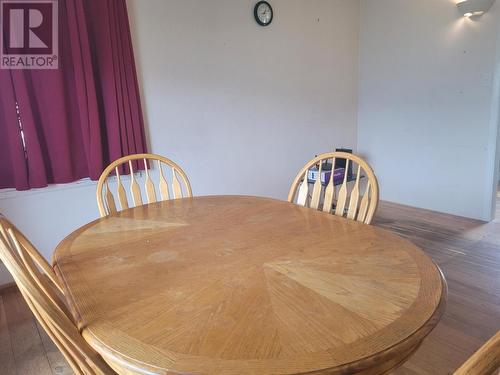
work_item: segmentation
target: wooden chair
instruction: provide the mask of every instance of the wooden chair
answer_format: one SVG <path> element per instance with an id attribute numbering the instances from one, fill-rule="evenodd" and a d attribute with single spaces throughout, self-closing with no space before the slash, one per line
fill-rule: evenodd
<path id="1" fill-rule="evenodd" d="M 500 374 L 500 330 L 488 341 L 464 363 L 453 375 L 495 375 Z"/>
<path id="2" fill-rule="evenodd" d="M 370 166 L 358 156 L 349 153 L 339 152 L 332 152 L 319 155 L 304 166 L 298 174 L 293 182 L 288 195 L 288 201 L 296 204 L 334 214 L 338 216 L 345 216 L 350 219 L 370 224 L 373 218 L 378 205 L 379 195 L 378 181 Z M 335 181 L 333 169 L 341 163 L 345 163 L 345 169 L 340 181 Z M 317 178 L 313 183 L 309 183 L 308 175 L 310 170 L 315 167 L 317 171 Z M 321 180 L 321 173 L 329 170 L 330 174 L 322 184 Z M 352 169 L 352 176 L 348 173 Z"/>
<path id="3" fill-rule="evenodd" d="M 48 288 L 47 283 L 52 283 L 52 289 L 55 288 L 59 293 L 64 294 L 63 289 L 52 267 L 25 236 L 11 223 L 2 215 L 0 213 L 0 222 L 8 223 L 8 226 L 0 225 L 0 231 L 4 238 L 7 238 L 6 227 L 11 228 L 14 233 L 16 233 L 16 237 L 20 245 L 25 250 L 21 256 L 28 257 L 29 255 L 29 260 L 24 258 L 22 260 L 25 266 L 30 272 L 34 278 L 41 278 L 40 284 L 42 284 L 44 289 Z M 43 273 L 35 272 L 35 267 L 38 267 L 37 271 L 41 271 Z"/>
<path id="4" fill-rule="evenodd" d="M 31 257 L 30 252 L 25 246 L 25 238 L 8 220 L 0 216 L 0 258 L 13 277 L 29 307 L 41 325 L 62 353 L 75 373 L 85 375 L 106 375 L 115 373 L 104 361 L 84 340 L 76 326 L 71 315 L 68 310 L 64 301 L 61 297 L 55 284 L 45 283 L 44 274 L 36 265 Z"/>
<path id="5" fill-rule="evenodd" d="M 192 191 L 190 183 L 187 176 L 180 166 L 169 159 L 158 155 L 150 154 L 137 154 L 123 157 L 113 162 L 104 170 L 99 179 L 96 192 L 99 211 L 101 218 L 111 213 L 117 212 L 117 206 L 113 195 L 109 187 L 108 178 L 114 170 L 116 178 L 116 192 L 121 210 L 126 209 L 130 207 L 120 173 L 120 167 L 128 164 L 128 168 L 130 173 L 130 194 L 132 199 L 133 207 L 142 205 L 143 201 L 140 187 L 134 174 L 133 162 L 137 161 L 144 164 L 145 177 L 144 186 L 147 203 L 152 203 L 158 200 L 155 188 L 148 165 L 151 166 L 149 162 L 156 161 L 158 172 L 158 189 L 160 193 L 160 200 L 168 200 L 171 196 L 174 198 L 192 197 Z M 169 191 L 169 185 L 162 169 L 162 164 L 167 166 L 172 170 L 171 185 L 172 195 Z M 182 181 L 179 181 L 179 175 Z M 184 194 L 182 184 L 184 185 Z"/>

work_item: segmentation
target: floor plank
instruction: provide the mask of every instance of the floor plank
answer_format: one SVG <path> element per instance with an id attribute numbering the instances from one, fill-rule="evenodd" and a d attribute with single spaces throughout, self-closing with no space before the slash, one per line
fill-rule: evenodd
<path id="1" fill-rule="evenodd" d="M 383 202 L 377 214 L 375 225 L 395 232 L 407 238 L 421 247 L 441 268 L 447 280 L 449 290 L 447 308 L 443 319 L 412 358 L 399 369 L 394 371 L 394 375 L 430 375 L 451 374 L 457 368 L 485 342 L 500 329 L 500 220 L 488 223 Z"/>
<path id="2" fill-rule="evenodd" d="M 12 349 L 16 365 L 17 374 L 49 375 L 53 375 L 39 334 L 37 328 L 34 317 L 19 292 L 8 292 L 3 295 L 5 314 L 11 341 Z"/>
<path id="3" fill-rule="evenodd" d="M 49 365 L 52 370 L 53 374 L 58 375 L 72 375 L 73 373 L 72 369 L 66 361 L 64 357 L 40 324 L 36 322 L 38 332 L 41 338 L 42 344 L 48 360 Z"/>
<path id="4" fill-rule="evenodd" d="M 16 375 L 16 368 L 15 363 L 8 326 L 5 313 L 3 301 L 3 298 L 0 294 L 0 374 L 9 375 Z"/>

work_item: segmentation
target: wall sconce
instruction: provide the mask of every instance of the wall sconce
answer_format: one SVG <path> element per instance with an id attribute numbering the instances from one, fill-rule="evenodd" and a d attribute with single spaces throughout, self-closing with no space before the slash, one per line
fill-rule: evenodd
<path id="1" fill-rule="evenodd" d="M 495 1 L 496 0 L 460 0 L 457 4 L 458 9 L 464 16 L 468 18 L 473 17 L 480 16 L 489 10 Z"/>

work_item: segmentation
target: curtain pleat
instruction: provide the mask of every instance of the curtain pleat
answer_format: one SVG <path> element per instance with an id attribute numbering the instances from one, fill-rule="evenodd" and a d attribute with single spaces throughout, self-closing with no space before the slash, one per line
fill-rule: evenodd
<path id="1" fill-rule="evenodd" d="M 2 91 L 0 97 L 0 141 L 2 144 L 0 148 L 0 188 L 7 188 L 16 186 L 20 189 L 24 190 L 29 188 L 28 173 L 28 167 L 24 149 L 16 107 L 16 97 L 14 89 L 10 70 L 0 70 L 0 86 Z"/>

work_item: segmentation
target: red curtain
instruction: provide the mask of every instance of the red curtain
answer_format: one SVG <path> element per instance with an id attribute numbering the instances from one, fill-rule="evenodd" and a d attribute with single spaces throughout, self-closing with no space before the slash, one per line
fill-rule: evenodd
<path id="1" fill-rule="evenodd" d="M 143 120 L 125 0 L 58 0 L 59 22 L 59 70 L 0 70 L 0 188 L 14 188 L 21 190 L 46 186 L 52 183 L 66 183 L 86 177 L 96 180 L 108 163 L 124 155 L 146 152 Z"/>

